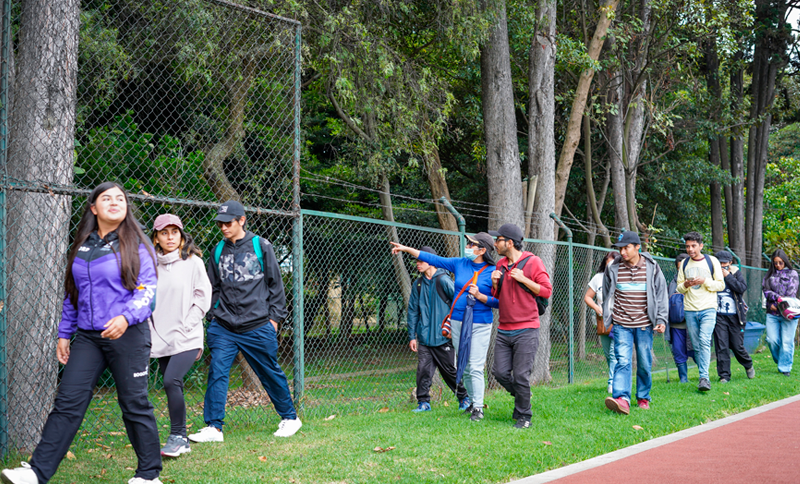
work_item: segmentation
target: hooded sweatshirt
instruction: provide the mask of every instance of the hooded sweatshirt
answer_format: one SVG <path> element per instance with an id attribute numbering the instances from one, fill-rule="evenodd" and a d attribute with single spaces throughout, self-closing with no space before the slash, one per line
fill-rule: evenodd
<path id="1" fill-rule="evenodd" d="M 139 244 L 138 250 L 140 265 L 137 286 L 134 290 L 129 290 L 124 287 L 119 267 L 119 242 L 117 232 L 111 232 L 102 240 L 95 231 L 91 234 L 78 250 L 72 265 L 72 275 L 78 290 L 77 310 L 73 304 L 68 294 L 65 298 L 62 309 L 62 318 L 58 327 L 59 338 L 69 339 L 78 329 L 90 331 L 105 331 L 105 323 L 118 316 L 123 315 L 130 326 L 146 321 L 151 315 L 151 304 L 155 295 L 157 280 L 152 247 L 143 243 Z"/>
<path id="2" fill-rule="evenodd" d="M 777 271 L 769 278 L 765 277 L 762 283 L 762 288 L 766 301 L 768 314 L 784 317 L 779 311 L 771 309 L 773 305 L 777 308 L 777 301 L 778 297 L 796 297 L 798 292 L 798 275 L 796 271 L 785 267 L 784 269 Z"/>
<path id="3" fill-rule="evenodd" d="M 247 230 L 243 238 L 233 243 L 225 239 L 218 265 L 214 263 L 213 248 L 207 266 L 207 271 L 212 287 L 211 309 L 205 317 L 215 320 L 226 329 L 235 333 L 244 333 L 258 328 L 266 324 L 271 320 L 279 324 L 283 321 L 287 314 L 284 289 L 278 263 L 271 243 L 263 237 L 259 237 L 263 255 L 263 270 L 255 253 L 252 240 L 255 234 Z"/>
<path id="4" fill-rule="evenodd" d="M 647 315 L 651 325 L 667 325 L 669 309 L 666 280 L 658 264 L 649 253 L 643 252 L 638 255 L 644 259 L 646 267 L 646 293 Z M 624 263 L 621 257 L 607 266 L 603 282 L 603 302 L 602 306 L 605 326 L 607 330 L 613 322 L 614 296 L 617 288 L 617 282 L 620 263 Z"/>
<path id="5" fill-rule="evenodd" d="M 151 358 L 157 358 L 174 355 L 191 350 L 203 350 L 203 318 L 210 307 L 212 289 L 202 259 L 192 254 L 185 260 L 181 259 L 179 249 L 166 254 L 157 254 L 159 277 L 156 299 L 159 303 L 153 313 L 151 321 Z"/>
<path id="6" fill-rule="evenodd" d="M 454 296 L 453 282 L 443 269 L 438 269 L 430 280 L 423 274 L 412 285 L 408 309 L 408 326 L 409 340 L 417 339 L 420 344 L 432 347 L 441 346 L 451 340 L 442 335 L 441 328 L 442 322 L 449 312 L 450 307 L 440 296 L 436 286 L 439 285 L 443 291 L 451 300 Z"/>
<path id="7" fill-rule="evenodd" d="M 499 301 L 499 329 L 505 331 L 512 331 L 521 329 L 538 328 L 540 324 L 539 319 L 538 307 L 534 296 L 526 291 L 523 286 L 511 277 L 510 271 L 516 268 L 523 259 L 528 258 L 523 267 L 523 275 L 541 286 L 538 296 L 548 299 L 552 294 L 552 285 L 549 276 L 541 259 L 530 252 L 524 251 L 516 262 L 509 267 L 509 261 L 507 257 L 501 258 L 497 264 L 497 271 L 505 269 L 500 294 L 493 288 L 492 293 Z"/>

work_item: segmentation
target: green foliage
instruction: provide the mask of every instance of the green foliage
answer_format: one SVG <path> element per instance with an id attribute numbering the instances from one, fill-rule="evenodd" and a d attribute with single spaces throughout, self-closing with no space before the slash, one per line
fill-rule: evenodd
<path id="1" fill-rule="evenodd" d="M 770 161 L 767 166 L 764 199 L 764 218 L 763 229 L 765 244 L 765 251 L 769 252 L 781 247 L 791 259 L 800 260 L 800 145 L 797 140 L 800 133 L 800 124 L 791 124 L 771 136 L 769 153 Z"/>

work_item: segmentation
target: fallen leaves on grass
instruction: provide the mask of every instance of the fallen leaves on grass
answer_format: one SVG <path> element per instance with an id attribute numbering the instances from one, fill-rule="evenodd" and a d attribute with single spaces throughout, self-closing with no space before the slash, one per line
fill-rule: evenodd
<path id="1" fill-rule="evenodd" d="M 638 425 L 634 425 L 633 428 L 635 430 L 643 430 L 643 427 L 642 427 Z"/>
<path id="2" fill-rule="evenodd" d="M 379 410 L 379 413 L 385 413 L 389 412 L 389 408 L 388 407 L 384 407 Z"/>
<path id="3" fill-rule="evenodd" d="M 332 420 L 336 417 L 335 413 L 334 415 L 331 415 L 323 419 L 323 420 L 328 421 Z"/>
<path id="4" fill-rule="evenodd" d="M 552 445 L 552 442 L 548 441 L 543 441 L 541 442 L 545 445 Z"/>
<path id="5" fill-rule="evenodd" d="M 73 460 L 77 457 L 70 451 L 68 451 L 66 455 L 66 458 L 69 460 Z"/>
<path id="6" fill-rule="evenodd" d="M 378 453 L 382 453 L 390 451 L 395 449 L 395 446 L 392 446 L 384 448 L 377 446 L 379 447 L 375 447 L 373 450 Z"/>
<path id="7" fill-rule="evenodd" d="M 723 392 L 723 394 L 727 395 L 731 395 L 730 394 L 729 392 Z"/>
<path id="8" fill-rule="evenodd" d="M 267 457 L 265 456 L 259 456 L 258 459 L 262 462 L 267 462 Z"/>

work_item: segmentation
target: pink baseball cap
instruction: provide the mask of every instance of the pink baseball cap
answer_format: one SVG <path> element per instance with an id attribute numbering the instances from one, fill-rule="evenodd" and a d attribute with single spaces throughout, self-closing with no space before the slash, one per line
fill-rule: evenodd
<path id="1" fill-rule="evenodd" d="M 183 229 L 183 225 L 179 217 L 175 215 L 171 214 L 163 214 L 158 216 L 155 220 L 154 225 L 154 230 L 158 231 L 168 226 L 172 225 L 176 226 L 181 229 Z"/>

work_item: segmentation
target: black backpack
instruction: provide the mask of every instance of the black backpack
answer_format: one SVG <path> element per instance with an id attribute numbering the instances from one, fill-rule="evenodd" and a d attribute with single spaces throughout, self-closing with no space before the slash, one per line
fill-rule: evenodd
<path id="1" fill-rule="evenodd" d="M 447 295 L 444 291 L 444 289 L 441 284 L 438 280 L 442 277 L 447 275 L 444 273 L 440 273 L 433 276 L 433 281 L 440 299 L 450 307 L 452 303 L 452 298 Z M 415 282 L 415 286 L 418 298 L 421 292 L 421 287 L 423 275 L 418 278 Z"/>
<path id="2" fill-rule="evenodd" d="M 546 298 L 535 295 L 527 286 L 520 284 L 523 290 L 535 297 L 537 305 L 538 313 L 540 315 L 544 314 L 550 301 Z M 505 274 L 507 271 L 507 267 L 500 268 L 501 276 L 497 286 L 497 293 L 499 296 L 503 283 Z M 516 263 L 514 266 L 522 271 L 527 261 L 531 256 L 527 256 Z"/>

